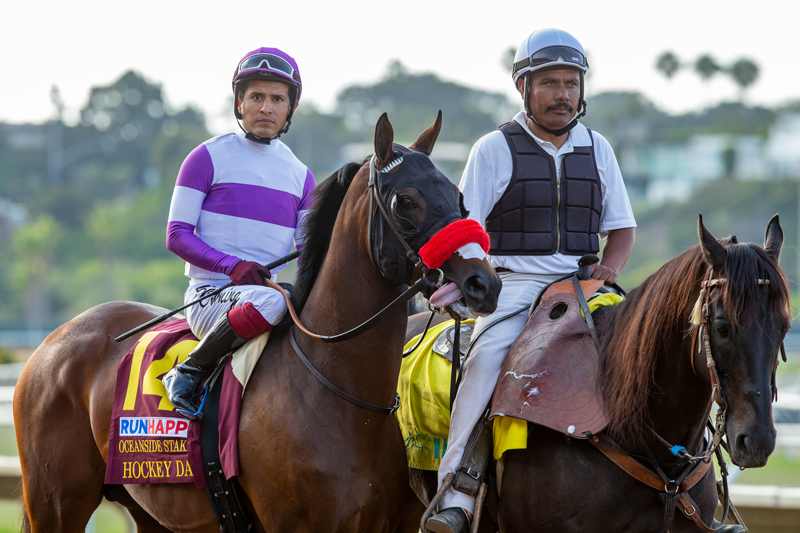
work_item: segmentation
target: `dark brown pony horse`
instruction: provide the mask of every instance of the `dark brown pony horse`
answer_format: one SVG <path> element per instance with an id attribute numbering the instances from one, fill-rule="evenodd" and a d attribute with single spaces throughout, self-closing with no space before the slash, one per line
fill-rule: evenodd
<path id="1" fill-rule="evenodd" d="M 777 264 L 784 237 L 776 214 L 768 224 L 764 247 L 736 242 L 735 237 L 718 242 L 699 221 L 700 244 L 672 260 L 632 291 L 621 305 L 594 314 L 602 348 L 604 402 L 611 420 L 606 433 L 650 467 L 640 436 L 664 465 L 669 475 L 676 476 L 684 467 L 653 435 L 647 424 L 670 443 L 683 446 L 697 456 L 711 404 L 712 388 L 705 353 L 692 352 L 692 312 L 709 268 L 714 278 L 726 279 L 712 294 L 709 310 L 710 343 L 727 409 L 727 437 L 732 462 L 741 467 L 764 467 L 776 443 L 771 411 L 772 387 L 780 347 L 791 321 L 788 281 Z M 664 531 L 664 501 L 657 491 L 630 477 L 585 440 L 572 439 L 542 426 L 529 425 L 528 449 L 505 452 L 498 507 L 483 516 L 482 531 L 491 530 L 493 520 L 502 532 L 643 532 Z M 718 501 L 713 467 L 689 493 L 698 505 L 703 522 L 710 526 Z M 698 533 L 700 529 L 677 511 L 669 531 Z"/>
<path id="2" fill-rule="evenodd" d="M 246 505 L 259 531 L 384 531 L 416 531 L 418 518 L 402 511 L 417 504 L 408 486 L 408 473 L 402 438 L 395 418 L 356 406 L 341 399 L 317 381 L 292 350 L 287 336 L 275 331 L 255 369 L 244 396 L 239 429 L 241 475 L 239 479 Z M 115 302 L 92 308 L 53 332 L 31 357 L 18 382 L 13 406 L 22 469 L 26 527 L 36 532 L 81 532 L 104 495 L 127 507 L 142 532 L 219 532 L 205 493 L 188 484 L 104 486 L 112 398 L 118 364 L 135 339 L 115 344 L 114 337 L 164 312 L 161 308 L 129 302 Z M 328 335 L 347 331 L 370 317 L 398 296 L 405 284 L 386 281 L 371 258 L 369 230 L 369 165 L 346 165 L 319 187 L 296 291 L 303 324 L 313 331 Z M 387 408 L 393 404 L 406 325 L 406 307 L 401 305 L 386 320 L 354 339 L 336 344 L 323 344 L 294 330 L 300 348 L 332 383 L 360 399 Z M 433 191 L 458 205 L 458 191 L 428 160 L 441 124 L 441 116 L 411 147 L 416 151 L 405 159 L 416 159 L 428 174 L 431 189 L 409 187 L 397 177 L 401 170 L 381 174 L 401 198 L 391 216 L 419 222 L 435 214 Z M 485 260 L 465 260 L 455 253 L 442 268 L 446 277 L 459 285 L 470 308 L 481 314 L 493 312 L 501 282 Z M 377 170 L 394 160 L 393 129 L 384 115 L 377 123 L 375 145 Z M 390 232 L 384 239 L 396 239 Z"/>

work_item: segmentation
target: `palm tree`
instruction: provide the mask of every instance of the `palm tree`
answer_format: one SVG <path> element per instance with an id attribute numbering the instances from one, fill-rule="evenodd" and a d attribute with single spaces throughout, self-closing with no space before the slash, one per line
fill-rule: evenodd
<path id="1" fill-rule="evenodd" d="M 755 62 L 747 58 L 739 58 L 729 69 L 729 74 L 733 79 L 739 88 L 739 97 L 740 101 L 743 101 L 745 90 L 756 81 L 759 75 L 759 67 Z"/>
<path id="2" fill-rule="evenodd" d="M 694 70 L 704 82 L 708 82 L 715 75 L 722 70 L 722 68 L 713 57 L 708 54 L 704 54 L 697 59 L 694 64 Z"/>
<path id="3" fill-rule="evenodd" d="M 663 74 L 666 78 L 671 79 L 681 67 L 680 61 L 676 55 L 669 51 L 665 51 L 658 57 L 655 65 L 657 70 Z"/>

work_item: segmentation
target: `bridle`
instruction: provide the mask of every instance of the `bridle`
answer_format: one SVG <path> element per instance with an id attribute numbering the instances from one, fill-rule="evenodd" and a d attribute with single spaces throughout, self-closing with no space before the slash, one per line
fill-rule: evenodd
<path id="1" fill-rule="evenodd" d="M 604 434 L 588 435 L 590 443 L 630 475 L 645 484 L 665 494 L 664 521 L 664 531 L 669 532 L 676 507 L 705 533 L 715 533 L 724 524 L 731 508 L 738 523 L 742 524 L 741 518 L 730 503 L 726 465 L 719 446 L 727 448 L 725 440 L 727 403 L 725 401 L 712 352 L 708 326 L 712 291 L 728 282 L 727 278 L 714 278 L 710 266 L 702 282 L 700 293 L 693 310 L 691 320 L 694 327 L 690 352 L 692 371 L 696 374 L 694 360 L 696 356 L 705 356 L 712 386 L 712 397 L 718 406 L 715 425 L 709 419 L 706 424 L 707 429 L 714 431 L 704 451 L 698 455 L 692 455 L 683 446 L 673 445 L 663 438 L 645 421 L 645 426 L 659 442 L 666 446 L 673 455 L 688 465 L 677 477 L 668 477 L 641 435 L 640 441 L 647 454 L 652 470 L 633 459 L 631 453 L 621 448 Z M 698 507 L 687 492 L 704 477 L 715 454 L 723 477 L 719 488 L 723 501 L 723 514 L 719 527 L 714 528 L 706 525 L 699 516 Z M 771 384 L 773 398 L 777 398 L 777 388 L 774 369 Z M 758 285 L 769 285 L 770 279 L 758 279 Z M 786 359 L 784 346 L 781 342 L 780 352 L 785 363 Z"/>
<path id="2" fill-rule="evenodd" d="M 420 291 L 442 285 L 444 276 L 440 268 L 431 268 L 426 265 L 418 252 L 404 238 L 389 214 L 385 204 L 378 191 L 380 184 L 380 173 L 386 173 L 402 164 L 404 155 L 400 155 L 378 171 L 375 165 L 375 155 L 369 161 L 369 190 L 370 200 L 368 226 L 370 245 L 372 250 L 373 202 L 399 242 L 406 251 L 405 256 L 416 268 L 422 271 L 421 278 L 380 311 L 358 326 L 348 331 L 334 335 L 321 335 L 310 331 L 303 325 L 292 304 L 290 297 L 282 287 L 270 280 L 266 280 L 267 285 L 283 294 L 291 317 L 297 328 L 311 338 L 326 343 L 342 342 L 353 338 L 372 328 L 400 306 L 405 304 Z M 391 416 L 400 406 L 399 394 L 395 394 L 395 401 L 392 407 L 380 407 L 356 398 L 338 388 L 325 378 L 314 366 L 300 348 L 295 340 L 293 327 L 289 329 L 290 342 L 294 351 L 312 373 L 330 390 L 347 401 L 364 408 Z"/>

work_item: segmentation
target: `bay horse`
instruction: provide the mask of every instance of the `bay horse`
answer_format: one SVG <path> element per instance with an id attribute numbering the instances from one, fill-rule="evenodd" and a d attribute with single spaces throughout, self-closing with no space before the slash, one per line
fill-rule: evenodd
<path id="1" fill-rule="evenodd" d="M 729 454 L 734 465 L 750 468 L 764 466 L 775 447 L 776 431 L 772 422 L 771 402 L 776 391 L 774 379 L 782 342 L 791 324 L 790 293 L 787 279 L 777 263 L 784 237 L 776 214 L 767 225 L 764 245 L 739 243 L 734 236 L 718 242 L 698 218 L 699 244 L 664 265 L 637 288 L 618 307 L 606 307 L 593 314 L 601 346 L 603 400 L 610 420 L 605 434 L 652 471 L 645 447 L 649 448 L 667 475 L 677 477 L 687 464 L 678 460 L 655 434 L 674 445 L 682 445 L 691 455 L 699 455 L 712 402 L 712 374 L 707 367 L 707 354 L 701 339 L 694 338 L 697 320 L 692 318 L 705 279 L 707 287 L 707 332 L 722 398 L 727 405 L 727 433 Z M 484 512 L 480 531 L 500 530 L 505 533 L 530 532 L 648 532 L 665 530 L 664 494 L 631 477 L 586 440 L 571 438 L 542 426 L 530 424 L 526 450 L 507 450 L 498 471 L 500 481 L 490 488 L 491 513 Z M 713 465 L 689 493 L 704 524 L 711 526 L 718 498 Z M 702 529 L 676 511 L 668 531 L 697 533 Z M 436 478 L 425 472 L 425 483 L 429 499 Z M 418 481 L 420 472 L 415 470 L 412 477 Z"/>
<path id="2" fill-rule="evenodd" d="M 395 417 L 361 408 L 334 395 L 306 368 L 290 346 L 289 323 L 274 330 L 244 393 L 239 430 L 240 483 L 244 506 L 258 531 L 347 532 L 416 532 L 418 518 L 403 512 L 410 505 L 420 507 L 411 491 L 402 437 Z M 114 302 L 92 308 L 55 330 L 31 356 L 16 385 L 14 413 L 23 480 L 24 530 L 36 532 L 82 532 L 102 498 L 118 501 L 128 509 L 141 532 L 220 532 L 205 493 L 191 484 L 103 485 L 117 366 L 135 339 L 115 344 L 113 338 L 165 311 L 153 306 L 129 302 Z M 436 121 L 409 149 L 393 143 L 393 130 L 385 114 L 377 121 L 373 164 L 347 164 L 318 187 L 293 299 L 303 324 L 312 331 L 333 334 L 346 331 L 374 315 L 402 292 L 408 280 L 398 279 L 400 270 L 383 271 L 395 248 L 404 253 L 391 229 L 394 224 L 417 251 L 435 231 L 462 215 L 459 191 L 428 159 L 441 127 L 441 111 Z M 297 344 L 321 373 L 339 388 L 368 403 L 391 407 L 394 400 L 407 318 L 404 304 L 372 329 L 348 341 L 326 345 L 293 329 Z M 441 267 L 444 278 L 458 285 L 470 310 L 481 315 L 493 312 L 502 282 L 485 259 L 465 259 L 455 252 Z M 410 262 L 405 271 L 415 280 L 421 273 Z M 390 207 L 384 220 L 372 200 Z M 376 172 L 381 172 L 378 192 L 369 187 Z M 406 159 L 390 172 L 384 167 L 397 162 L 398 153 Z"/>

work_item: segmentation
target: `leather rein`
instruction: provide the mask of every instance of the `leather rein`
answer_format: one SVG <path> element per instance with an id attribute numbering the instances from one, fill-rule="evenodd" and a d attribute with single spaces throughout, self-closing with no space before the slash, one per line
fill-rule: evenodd
<path id="1" fill-rule="evenodd" d="M 370 160 L 370 175 L 369 179 L 370 201 L 368 228 L 371 228 L 373 212 L 372 203 L 376 203 L 380 212 L 395 235 L 407 252 L 407 257 L 423 273 L 420 279 L 380 311 L 357 327 L 337 335 L 321 335 L 310 331 L 302 323 L 286 291 L 272 280 L 266 280 L 266 285 L 280 292 L 284 297 L 291 317 L 297 328 L 311 338 L 326 343 L 342 342 L 353 338 L 372 328 L 400 306 L 405 304 L 418 293 L 443 281 L 443 273 L 438 269 L 430 269 L 424 264 L 419 256 L 400 234 L 389 216 L 385 205 L 377 191 L 378 187 L 379 172 L 387 172 L 401 164 L 403 159 L 402 155 L 385 166 L 380 171 L 375 168 L 375 155 Z M 395 393 L 395 403 L 390 407 L 381 407 L 359 399 L 341 390 L 325 378 L 302 351 L 295 340 L 293 327 L 289 333 L 291 346 L 304 364 L 321 383 L 338 396 L 360 407 L 391 416 L 400 406 L 400 395 Z M 431 281 L 428 276 L 438 271 L 438 281 Z"/>
<path id="2" fill-rule="evenodd" d="M 712 396 L 718 407 L 715 426 L 708 418 L 707 428 L 714 431 L 703 452 L 696 456 L 689 454 L 684 447 L 670 444 L 645 422 L 646 426 L 658 440 L 668 448 L 672 454 L 688 465 L 676 478 L 670 478 L 664 471 L 641 435 L 639 440 L 646 451 L 652 470 L 633 458 L 631 453 L 624 450 L 603 433 L 595 435 L 586 434 L 590 443 L 629 475 L 648 486 L 666 494 L 664 513 L 664 531 L 669 532 L 676 507 L 704 533 L 716 533 L 726 521 L 731 506 L 727 479 L 728 471 L 719 446 L 727 447 L 725 442 L 727 405 L 724 399 L 711 349 L 708 327 L 710 298 L 714 288 L 722 286 L 727 280 L 723 278 L 714 278 L 710 267 L 702 284 L 692 320 L 694 327 L 692 339 L 691 358 L 692 369 L 695 373 L 694 356 L 704 354 L 712 386 Z M 723 502 L 723 515 L 719 527 L 711 527 L 705 524 L 699 516 L 698 507 L 688 493 L 707 474 L 713 455 L 716 455 L 722 477 L 721 488 L 718 481 L 718 493 Z M 777 388 L 773 371 L 772 394 L 777 398 Z M 758 279 L 759 285 L 769 285 L 769 279 Z M 781 355 L 786 362 L 785 347 L 781 343 Z M 741 525 L 741 520 L 734 507 L 733 514 Z"/>

